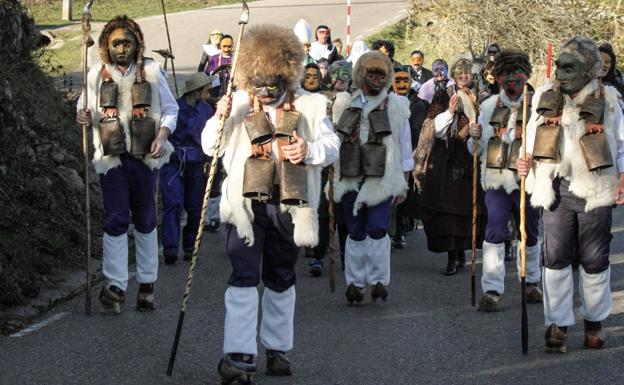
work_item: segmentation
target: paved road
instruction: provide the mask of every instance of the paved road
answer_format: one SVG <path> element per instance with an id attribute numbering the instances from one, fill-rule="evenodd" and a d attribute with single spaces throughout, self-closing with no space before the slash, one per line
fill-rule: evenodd
<path id="1" fill-rule="evenodd" d="M 175 61 L 176 71 L 179 75 L 178 82 L 179 88 L 189 74 L 196 71 L 202 54 L 201 45 L 206 43 L 211 30 L 217 29 L 230 34 L 236 39 L 239 30 L 238 23 L 242 9 L 240 4 L 236 4 L 183 12 L 167 15 Z M 320 24 L 329 25 L 332 29 L 332 38 L 341 37 L 346 46 L 346 0 L 266 0 L 249 3 L 250 11 L 249 27 L 263 23 L 272 23 L 284 26 L 293 27 L 300 18 L 305 18 L 313 28 Z M 352 0 L 351 41 L 363 38 L 405 17 L 408 2 L 404 0 Z M 146 40 L 146 55 L 155 57 L 160 63 L 164 62 L 150 50 L 168 48 L 164 19 L 160 15 L 138 19 Z M 90 65 L 99 62 L 96 45 L 90 49 Z M 101 22 L 93 25 L 94 31 L 93 36 L 96 41 L 102 26 Z M 79 88 L 81 80 L 74 76 L 74 85 Z M 97 2 L 92 11 L 95 16 L 97 12 Z M 172 78 L 169 82 L 173 89 Z"/>
<path id="2" fill-rule="evenodd" d="M 624 377 L 624 211 L 618 210 L 615 216 L 612 247 L 614 312 L 605 325 L 609 337 L 607 348 L 600 351 L 587 351 L 582 348 L 582 322 L 570 330 L 569 353 L 565 355 L 543 354 L 543 318 L 541 305 L 529 305 L 530 350 L 526 357 L 520 353 L 520 321 L 519 286 L 515 278 L 515 264 L 508 263 L 507 288 L 501 312 L 490 314 L 480 313 L 469 305 L 469 273 L 465 271 L 452 278 L 440 275 L 446 257 L 427 253 L 422 230 L 409 234 L 409 249 L 394 251 L 392 255 L 392 278 L 389 303 L 345 307 L 343 279 L 339 279 L 338 292 L 330 295 L 326 276 L 314 278 L 307 276 L 306 260 L 299 260 L 295 328 L 295 347 L 291 354 L 295 374 L 288 378 L 273 378 L 259 375 L 258 384 L 354 385 L 437 384 L 623 384 Z M 93 315 L 89 318 L 83 314 L 83 298 L 77 298 L 54 309 L 45 320 L 48 325 L 24 337 L 0 337 L 0 384 L 15 385 L 98 384 L 218 384 L 216 366 L 221 354 L 224 307 L 222 301 L 229 269 L 222 233 L 205 235 L 173 376 L 168 378 L 165 373 L 178 315 L 188 264 L 181 262 L 172 267 L 162 265 L 156 289 L 158 309 L 150 314 L 134 311 L 137 283 L 131 282 L 123 314 L 118 316 Z M 262 355 L 258 360 L 261 368 L 265 361 Z"/>

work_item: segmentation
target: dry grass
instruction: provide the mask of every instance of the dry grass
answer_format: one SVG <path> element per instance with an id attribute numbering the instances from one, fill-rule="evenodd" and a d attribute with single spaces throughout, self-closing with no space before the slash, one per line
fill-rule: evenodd
<path id="1" fill-rule="evenodd" d="M 409 52 L 414 49 L 421 49 L 426 53 L 425 61 L 427 65 L 437 58 L 449 59 L 461 52 L 468 53 L 468 35 L 472 36 L 474 51 L 482 51 L 487 40 L 500 43 L 503 47 L 518 48 L 527 52 L 535 66 L 534 80 L 543 76 L 546 57 L 546 48 L 549 41 L 553 44 L 553 55 L 557 54 L 558 48 L 566 39 L 579 34 L 590 36 L 600 42 L 606 41 L 613 45 L 621 67 L 624 62 L 624 26 L 624 0 L 488 0 L 476 1 L 454 0 L 411 0 L 410 15 L 407 20 L 376 36 L 383 38 L 391 38 L 397 46 L 396 58 L 405 63 L 409 62 Z"/>

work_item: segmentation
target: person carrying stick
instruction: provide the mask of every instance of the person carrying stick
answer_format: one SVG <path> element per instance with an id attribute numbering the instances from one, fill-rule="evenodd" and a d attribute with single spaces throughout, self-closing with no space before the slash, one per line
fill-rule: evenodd
<path id="1" fill-rule="evenodd" d="M 617 103 L 617 93 L 614 88 L 600 85 L 596 78 L 602 65 L 598 48 L 592 39 L 577 36 L 562 44 L 556 64 L 556 81 L 538 90 L 533 98 L 531 117 L 527 126 L 527 160 L 517 160 L 518 175 L 526 176 L 527 193 L 532 193 L 530 205 L 543 209 L 544 238 L 543 271 L 545 333 L 545 351 L 567 353 L 567 328 L 575 324 L 573 305 L 573 267 L 578 267 L 579 273 L 580 314 L 583 318 L 585 327 L 584 346 L 590 349 L 599 349 L 606 343 L 601 323 L 610 315 L 612 307 L 610 283 L 609 246 L 611 240 L 612 204 L 624 204 L 624 119 Z"/>
<path id="2" fill-rule="evenodd" d="M 294 269 L 300 246 L 315 246 L 318 242 L 317 208 L 320 195 L 321 168 L 337 160 L 339 140 L 326 113 L 327 99 L 321 95 L 298 90 L 304 56 L 303 48 L 294 33 L 289 29 L 268 24 L 252 28 L 245 34 L 237 55 L 238 65 L 235 81 L 238 87 L 232 98 L 224 97 L 218 102 L 215 116 L 208 121 L 202 135 L 202 145 L 205 152 L 212 157 L 219 119 L 226 117 L 223 133 L 223 162 L 227 175 L 222 187 L 221 212 L 223 221 L 227 223 L 227 253 L 233 266 L 225 296 L 224 355 L 217 368 L 224 383 L 239 381 L 251 383 L 256 372 L 255 358 L 257 354 L 256 342 L 259 301 L 257 286 L 262 279 L 265 287 L 262 299 L 260 341 L 267 353 L 266 373 L 270 375 L 292 375 L 291 365 L 286 355 L 293 345 L 296 276 Z"/>
<path id="3" fill-rule="evenodd" d="M 515 163 L 521 142 L 522 110 L 523 88 L 530 77 L 532 69 L 528 56 L 522 51 L 508 49 L 501 51 L 492 70 L 502 91 L 481 103 L 479 125 L 471 125 L 468 146 L 471 153 L 476 140 L 481 154 L 481 182 L 485 192 L 485 201 L 488 217 L 483 245 L 483 271 L 481 282 L 483 294 L 479 301 L 479 311 L 494 312 L 500 310 L 500 302 L 504 289 L 505 267 L 505 240 L 509 235 L 508 220 L 512 214 L 516 223 L 520 223 L 520 193 L 519 178 L 515 171 Z M 528 274 L 528 289 L 527 298 L 529 303 L 542 303 L 542 294 L 539 285 L 541 275 L 539 265 L 540 247 L 538 240 L 539 210 L 528 205 L 526 215 Z M 520 252 L 518 248 L 518 274 L 520 271 Z"/>

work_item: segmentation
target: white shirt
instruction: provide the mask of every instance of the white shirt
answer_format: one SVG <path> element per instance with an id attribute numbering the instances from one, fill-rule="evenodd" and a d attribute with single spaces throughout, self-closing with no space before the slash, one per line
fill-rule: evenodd
<path id="1" fill-rule="evenodd" d="M 176 100 L 172 94 L 164 74 L 163 71 L 159 71 L 159 91 L 161 115 L 160 120 L 160 127 L 167 127 L 171 133 L 175 131 L 177 124 L 177 116 L 179 108 Z M 128 68 L 124 74 L 124 77 L 129 77 L 135 64 L 133 62 Z M 82 108 L 83 91 L 77 102 L 77 110 L 83 109 Z"/>
<path id="2" fill-rule="evenodd" d="M 332 163 L 338 158 L 340 142 L 339 138 L 334 132 L 332 124 L 329 118 L 326 116 L 318 122 L 315 128 L 320 134 L 320 138 L 314 142 L 307 142 L 307 154 L 304 160 L 306 164 L 313 165 L 326 166 Z M 220 120 L 215 114 L 212 118 L 208 120 L 202 132 L 202 146 L 203 150 L 207 155 L 212 156 L 216 140 L 216 136 Z M 271 121 L 275 126 L 276 122 L 277 107 L 282 104 L 285 98 L 285 93 L 278 101 L 270 105 L 266 105 L 264 109 L 268 114 Z M 277 159 L 278 150 L 276 140 L 272 145 L 272 156 Z"/>
<path id="3" fill-rule="evenodd" d="M 334 47 L 333 45 L 331 50 L 327 48 L 327 44 L 323 44 L 317 41 L 316 41 L 311 44 L 309 55 L 316 61 L 320 60 L 322 58 L 328 59 L 333 50 L 335 50 L 335 45 Z"/>

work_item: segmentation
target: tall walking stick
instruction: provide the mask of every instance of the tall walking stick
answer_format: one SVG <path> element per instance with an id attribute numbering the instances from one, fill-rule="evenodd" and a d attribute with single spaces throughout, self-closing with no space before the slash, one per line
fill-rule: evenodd
<path id="1" fill-rule="evenodd" d="M 168 51 L 169 56 L 168 56 L 171 60 L 172 72 L 175 90 L 176 92 L 176 97 L 179 98 L 179 94 L 174 63 L 174 58 L 172 50 L 170 35 L 168 26 L 167 17 L 164 1 L 165 0 L 161 0 L 161 4 L 162 6 L 165 25 L 168 43 Z M 166 69 L 166 62 L 167 58 L 165 58 L 165 71 Z"/>
<path id="2" fill-rule="evenodd" d="M 478 192 L 478 153 L 479 141 L 475 139 L 474 142 L 473 156 L 472 173 L 472 230 L 471 265 L 471 306 L 476 306 L 476 255 L 477 233 L 477 222 L 478 212 L 477 208 Z"/>
<path id="3" fill-rule="evenodd" d="M 91 237 L 90 214 L 89 168 L 88 128 L 91 124 L 82 124 L 82 146 L 84 162 L 85 207 L 86 235 L 86 277 L 85 300 L 85 311 L 87 315 L 91 315 L 91 292 L 92 288 L 91 271 Z M 87 111 L 88 107 L 88 92 L 87 88 L 88 68 L 87 69 L 88 49 L 95 43 L 90 35 L 91 29 L 90 21 L 91 21 L 90 9 L 94 0 L 89 0 L 83 10 L 82 20 L 83 42 L 83 110 Z"/>
<path id="4" fill-rule="evenodd" d="M 521 255 L 521 272 L 520 270 L 521 286 L 522 314 L 521 328 L 522 348 L 523 355 L 528 353 L 528 322 L 527 309 L 526 286 L 526 241 L 527 237 L 525 216 L 526 212 L 526 177 L 521 175 L 520 202 L 520 225 L 521 241 L 520 245 Z M 528 99 L 528 85 L 525 83 L 523 92 L 522 129 L 522 160 L 526 162 L 526 127 Z"/>
<path id="5" fill-rule="evenodd" d="M 226 116 L 221 116 L 216 135 L 216 140 L 213 151 L 213 156 L 210 165 L 210 171 L 206 186 L 200 218 L 200 224 L 195 241 L 191 262 L 186 282 L 186 285 L 181 306 L 174 340 L 167 370 L 167 375 L 171 376 L 186 310 L 188 303 L 194 273 L 196 269 L 196 264 L 203 233 L 203 224 L 205 220 L 208 204 L 213 182 L 217 171 L 218 156 L 221 149 L 221 140 Z M 249 9 L 245 0 L 243 0 L 243 10 L 239 22 L 240 27 L 236 45 L 237 52 L 240 52 L 240 47 L 245 25 L 249 22 Z M 233 59 L 231 71 L 231 76 L 228 83 L 226 97 L 230 98 L 232 94 L 233 81 L 235 74 L 238 58 L 238 53 L 236 53 Z"/>
<path id="6" fill-rule="evenodd" d="M 328 201 L 329 223 L 329 259 L 330 263 L 329 272 L 329 278 L 330 292 L 335 294 L 336 286 L 336 267 L 337 261 L 335 243 L 335 227 L 336 225 L 334 211 L 335 206 L 333 201 L 334 191 L 334 185 L 333 181 L 334 175 L 334 168 L 333 165 L 329 167 L 328 174 Z"/>

